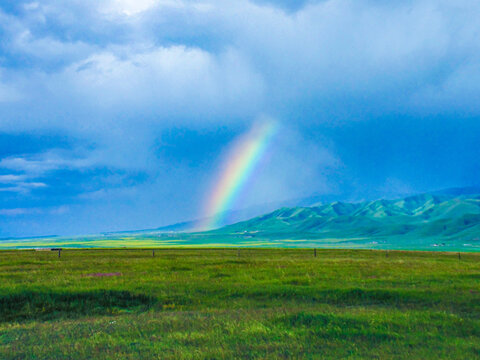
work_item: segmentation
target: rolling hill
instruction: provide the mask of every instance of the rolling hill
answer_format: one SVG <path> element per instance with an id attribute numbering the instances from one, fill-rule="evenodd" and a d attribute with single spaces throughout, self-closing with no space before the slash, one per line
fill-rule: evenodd
<path id="1" fill-rule="evenodd" d="M 400 245 L 407 241 L 430 242 L 434 245 L 441 246 L 448 242 L 455 241 L 480 243 L 480 195 L 471 194 L 463 195 L 454 195 L 446 193 L 424 194 L 393 200 L 379 200 L 356 203 L 336 202 L 328 204 L 310 207 L 304 207 L 282 208 L 262 216 L 221 228 L 213 232 L 227 234 L 238 233 L 247 233 L 256 237 L 266 237 L 322 239 L 362 239 L 366 241 L 395 242 Z"/>

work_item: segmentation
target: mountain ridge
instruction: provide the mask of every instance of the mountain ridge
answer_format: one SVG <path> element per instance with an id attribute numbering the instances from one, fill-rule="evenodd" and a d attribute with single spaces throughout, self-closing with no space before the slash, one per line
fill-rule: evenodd
<path id="1" fill-rule="evenodd" d="M 460 238 L 477 241 L 480 236 L 480 194 L 450 195 L 444 192 L 415 195 L 400 199 L 387 200 L 383 199 L 355 203 L 339 202 L 310 207 L 284 207 L 263 215 L 212 231 L 218 233 L 231 233 L 248 232 L 286 234 L 296 234 L 307 233 L 321 237 L 347 238 L 356 237 L 399 237 L 404 236 L 435 237 L 446 240 L 454 238 Z"/>
<path id="2" fill-rule="evenodd" d="M 231 225 L 240 222 L 248 221 L 252 218 L 260 216 L 265 213 L 268 213 L 284 207 L 317 207 L 323 205 L 331 205 L 338 204 L 336 208 L 343 206 L 360 203 L 366 201 L 374 202 L 383 200 L 390 201 L 393 199 L 388 199 L 380 198 L 380 199 L 357 201 L 348 199 L 355 199 L 354 195 L 340 194 L 335 195 L 331 194 L 325 195 L 312 194 L 311 196 L 281 201 L 271 202 L 267 204 L 257 205 L 242 209 L 226 211 L 221 217 L 226 220 L 223 226 Z M 409 198 L 413 199 L 424 196 L 428 196 L 437 199 L 480 194 L 480 186 L 470 186 L 466 187 L 456 187 L 432 191 L 424 193 L 405 195 L 400 198 L 394 198 L 393 200 L 402 201 Z M 187 220 L 159 227 L 151 230 L 159 231 L 174 232 L 189 232 L 197 230 L 199 225 L 209 221 L 205 218 L 200 219 Z"/>

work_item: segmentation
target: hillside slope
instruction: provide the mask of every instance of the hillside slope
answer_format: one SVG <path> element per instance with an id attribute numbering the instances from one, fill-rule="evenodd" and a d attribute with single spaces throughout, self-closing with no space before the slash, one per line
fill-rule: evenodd
<path id="1" fill-rule="evenodd" d="M 480 195 L 462 195 L 458 196 L 441 194 L 423 194 L 402 199 L 392 200 L 380 200 L 357 203 L 336 202 L 319 206 L 309 207 L 282 208 L 268 214 L 216 230 L 222 233 L 237 233 L 242 232 L 266 234 L 303 234 L 308 233 L 309 237 L 324 238 L 342 238 L 365 237 L 372 238 L 405 237 L 427 238 L 435 237 L 441 240 L 449 240 L 453 239 L 473 241 L 480 241 Z"/>

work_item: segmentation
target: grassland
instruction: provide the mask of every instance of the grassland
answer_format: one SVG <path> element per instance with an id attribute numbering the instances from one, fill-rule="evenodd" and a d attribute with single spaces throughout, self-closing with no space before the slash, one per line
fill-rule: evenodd
<path id="1" fill-rule="evenodd" d="M 296 249 L 172 249 L 156 250 L 154 258 L 150 249 L 123 250 L 64 250 L 60 259 L 55 252 L 15 251 L 0 251 L 0 359 L 173 359 L 288 358 L 469 359 L 480 358 L 480 253 L 462 253 L 459 260 L 457 253 L 353 250 L 318 250 L 315 258 L 312 250 Z"/>
<path id="2" fill-rule="evenodd" d="M 460 238 L 446 240 L 442 237 L 426 236 L 371 236 L 352 234 L 346 237 L 341 234 L 320 234 L 304 232 L 292 232 L 292 233 L 252 231 L 225 232 L 217 231 L 194 233 L 167 233 L 156 231 L 145 231 L 143 232 L 119 233 L 100 235 L 94 235 L 70 237 L 50 237 L 19 239 L 8 239 L 0 240 L 0 250 L 15 249 L 27 249 L 57 247 L 73 249 L 84 248 L 106 249 L 111 248 L 144 248 L 148 247 L 163 248 L 273 248 L 312 248 L 335 249 L 366 249 L 389 250 L 418 250 L 452 252 L 480 252 L 480 239 L 477 232 L 475 240 Z"/>

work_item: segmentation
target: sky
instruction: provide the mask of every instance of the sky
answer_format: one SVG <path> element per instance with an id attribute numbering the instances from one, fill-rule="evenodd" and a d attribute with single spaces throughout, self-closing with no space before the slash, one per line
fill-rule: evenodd
<path id="1" fill-rule="evenodd" d="M 3 0 L 0 5 L 0 237 L 84 234 L 133 229 L 152 228 L 201 217 L 235 143 L 260 122 L 274 122 L 279 130 L 229 209 L 233 210 L 313 196 L 324 195 L 354 201 L 383 197 L 392 197 L 446 188 L 480 184 L 480 21 L 480 2 L 431 0 L 403 1 L 363 0 L 297 1 L 136 0 L 72 1 L 48 0 L 36 1 Z"/>

